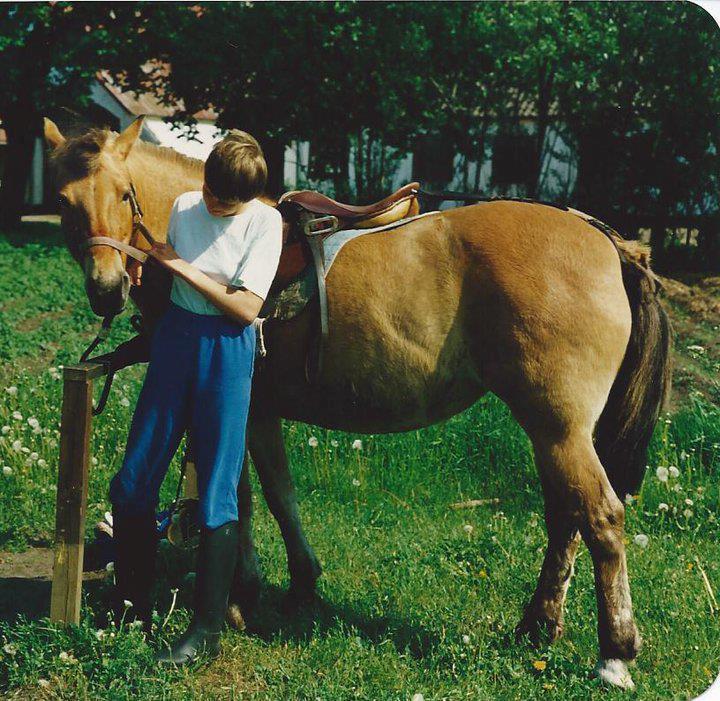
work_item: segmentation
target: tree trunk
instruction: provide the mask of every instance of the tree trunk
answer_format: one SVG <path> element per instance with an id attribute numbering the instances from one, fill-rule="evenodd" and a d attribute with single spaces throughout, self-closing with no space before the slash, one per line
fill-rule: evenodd
<path id="1" fill-rule="evenodd" d="M 38 133 L 36 116 L 27 114 L 21 115 L 12 113 L 4 115 L 3 124 L 7 137 L 6 157 L 4 171 L 0 188 L 0 225 L 7 228 L 12 228 L 18 226 L 25 208 L 25 193 L 31 169 L 35 139 Z"/>
<path id="2" fill-rule="evenodd" d="M 262 146 L 268 170 L 268 178 L 266 188 L 266 193 L 271 196 L 280 196 L 284 191 L 284 160 L 285 144 L 281 139 L 273 138 L 265 138 L 262 142 Z"/>

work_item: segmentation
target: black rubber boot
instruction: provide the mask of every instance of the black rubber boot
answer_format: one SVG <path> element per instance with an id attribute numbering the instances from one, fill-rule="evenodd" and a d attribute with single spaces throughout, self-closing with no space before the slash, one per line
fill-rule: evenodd
<path id="1" fill-rule="evenodd" d="M 141 515 L 129 514 L 117 509 L 113 509 L 113 538 L 115 545 L 115 589 L 113 603 L 115 621 L 118 626 L 122 620 L 124 625 L 137 620 L 142 621 L 144 632 L 151 634 L 153 600 L 158 542 L 158 537 L 155 516 L 153 512 Z"/>
<path id="2" fill-rule="evenodd" d="M 165 665 L 182 665 L 194 662 L 201 656 L 216 657 L 220 650 L 220 639 L 227 611 L 228 597 L 236 562 L 239 539 L 239 525 L 237 521 L 232 521 L 214 530 L 202 529 L 197 559 L 195 587 L 195 606 L 193 618 L 186 632 L 168 649 L 158 652 L 155 659 L 159 663 Z"/>

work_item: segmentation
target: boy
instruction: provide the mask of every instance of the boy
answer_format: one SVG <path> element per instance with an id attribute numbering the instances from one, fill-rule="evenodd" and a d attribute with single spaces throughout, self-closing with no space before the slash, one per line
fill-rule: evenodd
<path id="1" fill-rule="evenodd" d="M 160 664 L 184 664 L 196 660 L 201 653 L 217 655 L 238 548 L 237 488 L 245 452 L 245 435 L 255 351 L 255 333 L 252 323 L 257 316 L 275 275 L 282 245 L 282 223 L 279 211 L 257 200 L 266 185 L 267 168 L 259 143 L 246 132 L 233 131 L 215 146 L 205 164 L 203 191 L 183 193 L 175 201 L 168 226 L 167 243 L 156 243 L 148 253 L 174 274 L 169 306 L 154 332 L 148 369 L 132 420 L 124 462 L 110 484 L 116 546 L 116 616 L 121 616 L 127 601 L 132 601 L 134 617 L 144 621 L 146 631 L 150 629 L 157 540 L 155 518 L 160 486 L 186 427 L 192 444 L 198 478 L 201 535 L 197 561 L 194 615 L 189 628 L 170 649 L 155 656 Z M 133 274 L 135 284 L 140 284 L 140 269 Z"/>

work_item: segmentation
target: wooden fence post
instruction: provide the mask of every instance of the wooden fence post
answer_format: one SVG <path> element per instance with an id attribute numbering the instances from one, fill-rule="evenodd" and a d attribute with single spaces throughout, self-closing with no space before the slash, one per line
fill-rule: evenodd
<path id="1" fill-rule="evenodd" d="M 64 379 L 60 437 L 60 451 L 57 490 L 55 548 L 50 614 L 51 620 L 79 624 L 80 615 L 84 546 L 84 534 L 88 484 L 89 446 L 91 432 L 93 379 L 103 376 L 105 371 L 104 365 L 93 363 L 83 363 L 64 367 Z"/>

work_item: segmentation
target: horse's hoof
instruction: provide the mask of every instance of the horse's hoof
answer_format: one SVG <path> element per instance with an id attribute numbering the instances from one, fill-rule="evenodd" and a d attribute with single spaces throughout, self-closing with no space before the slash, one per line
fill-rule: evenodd
<path id="1" fill-rule="evenodd" d="M 605 659 L 598 662 L 595 670 L 598 677 L 605 684 L 627 690 L 633 690 L 635 686 L 630 674 L 627 663 L 623 660 L 619 659 Z"/>
<path id="2" fill-rule="evenodd" d="M 538 612 L 526 612 L 522 619 L 515 629 L 515 636 L 518 641 L 525 636 L 529 637 L 530 642 L 535 646 L 552 643 L 562 636 L 563 632 L 563 623 Z"/>
<path id="3" fill-rule="evenodd" d="M 244 616 L 243 617 L 241 606 L 236 603 L 230 603 L 226 613 L 226 619 L 229 626 L 237 631 L 242 631 L 246 629 L 246 624 Z"/>

